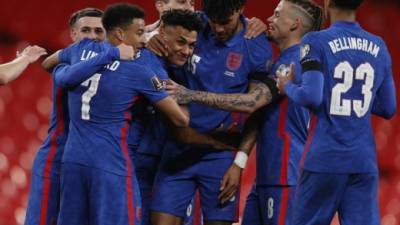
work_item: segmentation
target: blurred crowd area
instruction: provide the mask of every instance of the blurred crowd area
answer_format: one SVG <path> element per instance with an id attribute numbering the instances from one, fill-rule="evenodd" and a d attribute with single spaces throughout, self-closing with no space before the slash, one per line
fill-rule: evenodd
<path id="1" fill-rule="evenodd" d="M 40 61 L 30 66 L 21 77 L 10 85 L 0 87 L 0 225 L 12 225 L 23 224 L 29 191 L 32 163 L 34 156 L 42 141 L 46 137 L 52 101 L 51 96 L 51 89 L 52 85 L 50 75 L 41 68 Z M 13 59 L 17 51 L 22 49 L 29 44 L 37 44 L 47 49 L 51 53 L 70 44 L 69 29 L 67 24 L 70 14 L 79 9 L 86 7 L 95 7 L 103 9 L 108 5 L 117 1 L 98 0 L 66 1 L 32 0 L 23 1 L 9 1 L 0 8 L 0 63 L 4 63 Z M 380 170 L 379 200 L 383 225 L 395 225 L 400 224 L 400 116 L 396 117 L 389 121 L 373 118 Z M 399 91 L 400 57 L 400 27 L 397 23 L 400 19 L 400 6 L 399 1 L 382 1 L 372 0 L 366 2 L 362 7 L 358 16 L 361 25 L 369 31 L 383 37 L 387 44 L 392 56 L 393 68 L 393 74 Z M 249 17 L 258 17 L 264 21 L 271 15 L 278 0 L 249 0 L 244 13 Z M 246 170 L 243 179 L 241 199 L 241 210 L 243 210 L 245 199 L 254 179 L 255 165 L 253 162 Z M 153 0 L 133 0 L 129 3 L 134 3 L 143 7 L 147 13 L 146 22 L 151 23 L 158 19 Z M 256 155 L 252 155 L 252 163 Z"/>

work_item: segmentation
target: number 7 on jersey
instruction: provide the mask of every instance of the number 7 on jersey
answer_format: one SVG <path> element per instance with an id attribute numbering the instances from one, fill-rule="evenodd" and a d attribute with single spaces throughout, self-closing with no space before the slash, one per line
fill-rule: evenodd
<path id="1" fill-rule="evenodd" d="M 81 115 L 82 120 L 90 120 L 90 102 L 93 96 L 96 95 L 99 83 L 101 76 L 102 75 L 97 73 L 82 83 L 81 85 L 86 87 L 89 86 L 89 87 L 83 94 L 81 100 L 82 100 Z"/>

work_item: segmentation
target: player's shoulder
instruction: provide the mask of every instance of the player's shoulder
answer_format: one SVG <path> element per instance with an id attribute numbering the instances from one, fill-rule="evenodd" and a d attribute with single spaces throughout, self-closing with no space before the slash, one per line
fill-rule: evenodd
<path id="1" fill-rule="evenodd" d="M 152 51 L 147 48 L 144 48 L 142 49 L 138 52 L 137 57 L 136 59 L 139 60 L 156 60 L 157 58 L 156 54 L 152 52 Z"/>
<path id="2" fill-rule="evenodd" d="M 121 60 L 120 63 L 122 67 L 121 68 L 121 72 L 126 73 L 130 73 L 135 74 L 136 77 L 145 76 L 152 74 L 151 69 L 145 64 L 144 63 L 137 60 Z"/>
<path id="3" fill-rule="evenodd" d="M 315 31 L 309 32 L 304 35 L 302 39 L 302 42 L 317 42 L 317 44 L 320 40 L 325 38 L 326 34 L 329 31 L 325 30 L 320 30 L 322 31 Z"/>
<path id="4" fill-rule="evenodd" d="M 253 38 L 249 39 L 245 38 L 246 42 L 248 42 L 250 44 L 257 46 L 257 45 L 261 45 L 265 46 L 265 45 L 270 47 L 271 46 L 269 41 L 265 33 L 262 33 L 257 36 Z"/>

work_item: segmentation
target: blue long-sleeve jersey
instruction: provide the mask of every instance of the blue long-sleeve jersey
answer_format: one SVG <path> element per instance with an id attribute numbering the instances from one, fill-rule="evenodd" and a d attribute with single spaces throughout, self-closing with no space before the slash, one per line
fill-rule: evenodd
<path id="1" fill-rule="evenodd" d="M 290 83 L 285 88 L 288 97 L 300 104 L 308 107 L 315 116 L 312 120 L 310 133 L 304 155 L 304 169 L 317 172 L 346 173 L 377 172 L 375 145 L 371 124 L 371 112 L 386 118 L 393 116 L 396 110 L 396 94 L 393 81 L 390 55 L 384 42 L 381 38 L 371 34 L 361 28 L 357 22 L 335 22 L 329 29 L 318 32 L 310 33 L 303 38 L 301 50 L 301 61 L 303 69 L 303 83 L 297 86 Z M 296 98 L 299 93 L 313 94 L 316 96 L 308 96 L 308 104 L 301 98 Z M 312 83 L 309 79 L 315 79 Z"/>

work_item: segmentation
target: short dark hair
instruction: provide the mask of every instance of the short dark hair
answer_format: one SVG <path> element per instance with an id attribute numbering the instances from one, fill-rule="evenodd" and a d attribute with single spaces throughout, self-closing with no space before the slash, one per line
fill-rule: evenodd
<path id="1" fill-rule="evenodd" d="M 354 10 L 358 9 L 358 8 L 363 2 L 363 0 L 332 0 L 332 4 L 333 3 L 335 7 L 342 9 L 349 10 Z"/>
<path id="2" fill-rule="evenodd" d="M 70 18 L 69 21 L 69 25 L 71 28 L 75 26 L 76 23 L 80 18 L 85 17 L 102 17 L 103 15 L 103 11 L 99 9 L 95 8 L 86 8 L 79 10 L 73 13 Z"/>
<path id="3" fill-rule="evenodd" d="M 189 10 L 169 10 L 165 12 L 164 12 L 161 18 L 161 20 L 165 26 L 181 26 L 189 31 L 195 31 L 198 33 L 202 30 L 203 26 L 202 20 L 198 14 Z"/>
<path id="4" fill-rule="evenodd" d="M 112 31 L 114 28 L 119 27 L 125 27 L 131 24 L 133 19 L 144 19 L 145 15 L 144 10 L 139 7 L 138 6 L 126 3 L 117 3 L 111 5 L 107 7 L 102 18 L 102 22 L 104 27 L 107 32 Z"/>
<path id="5" fill-rule="evenodd" d="M 228 18 L 233 15 L 236 11 L 240 10 L 245 4 L 247 0 L 203 0 L 202 3 L 202 9 L 208 17 L 209 19 L 218 21 L 222 21 Z"/>

